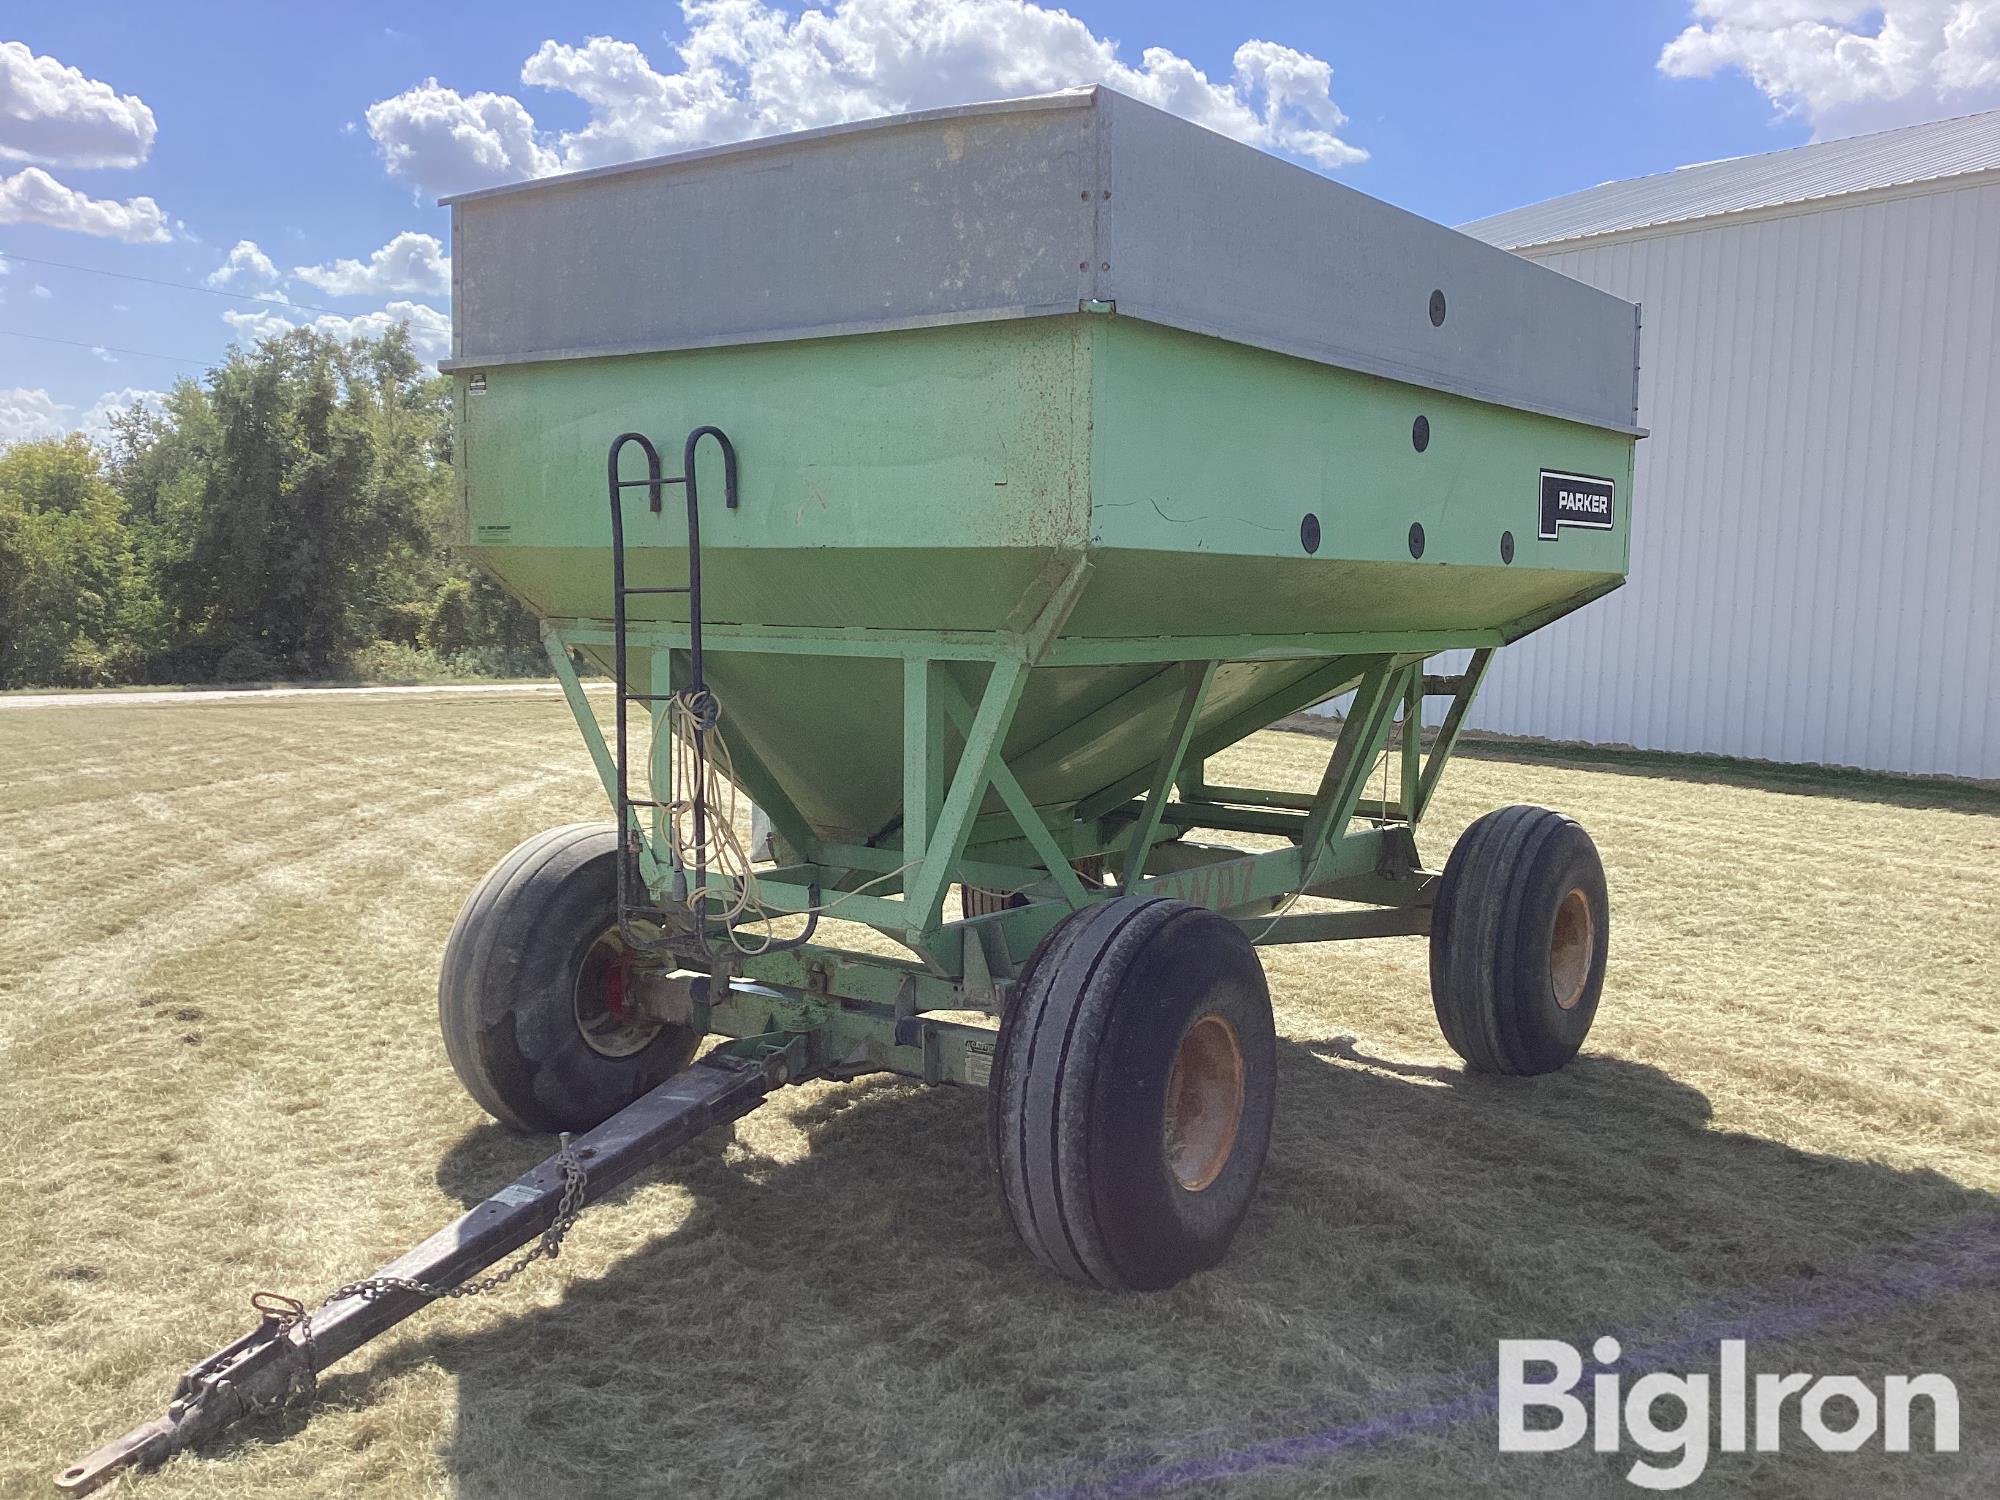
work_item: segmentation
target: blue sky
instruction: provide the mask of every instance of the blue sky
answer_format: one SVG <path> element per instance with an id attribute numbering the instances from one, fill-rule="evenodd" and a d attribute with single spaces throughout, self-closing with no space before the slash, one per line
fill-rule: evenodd
<path id="1" fill-rule="evenodd" d="M 678 4 L 261 6 L 202 3 L 145 7 L 11 0 L 0 26 L 0 68 L 0 251 L 28 259 L 0 262 L 0 441 L 86 423 L 107 393 L 159 389 L 275 322 L 402 317 L 435 350 L 449 311 L 441 262 L 421 235 L 447 236 L 436 192 L 836 118 L 1105 79 L 1449 224 L 1612 179 L 2000 104 L 2000 0 L 1522 0 L 1518 3 L 1193 3 L 1081 0 L 1066 15 L 1017 0 L 843 0 L 816 19 L 762 0 Z M 291 308 L 85 273 L 70 265 L 287 299 Z"/>

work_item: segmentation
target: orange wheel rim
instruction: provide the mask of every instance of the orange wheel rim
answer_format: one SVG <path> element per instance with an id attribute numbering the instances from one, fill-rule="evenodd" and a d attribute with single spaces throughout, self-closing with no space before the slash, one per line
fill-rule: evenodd
<path id="1" fill-rule="evenodd" d="M 1549 959 L 1553 998 L 1560 1009 L 1572 1010 L 1581 1002 L 1589 979 L 1595 948 L 1595 920 L 1587 894 L 1580 886 L 1570 890 L 1559 904 L 1550 940 Z"/>
<path id="2" fill-rule="evenodd" d="M 1231 1022 L 1212 1013 L 1196 1021 L 1179 1043 L 1168 1078 L 1164 1133 L 1165 1154 L 1170 1171 L 1183 1190 L 1199 1192 L 1210 1186 L 1220 1175 L 1233 1154 L 1243 1115 L 1245 1068 L 1239 1038 Z"/>
<path id="3" fill-rule="evenodd" d="M 639 993 L 639 976 L 634 961 L 637 955 L 626 949 L 615 926 L 600 936 L 587 951 L 573 986 L 573 1012 L 578 1030 L 587 1046 L 598 1055 L 615 1059 L 632 1056 L 649 1046 L 662 1029 L 662 1023 L 645 1012 Z"/>

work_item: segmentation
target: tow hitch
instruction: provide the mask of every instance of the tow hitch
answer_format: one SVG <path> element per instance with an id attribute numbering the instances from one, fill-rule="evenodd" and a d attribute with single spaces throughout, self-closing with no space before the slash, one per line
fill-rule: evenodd
<path id="1" fill-rule="evenodd" d="M 794 1060 L 782 1051 L 761 1059 L 713 1054 L 660 1085 L 505 1187 L 363 1282 L 343 1286 L 312 1312 L 293 1299 L 266 1291 L 252 1296 L 260 1324 L 186 1371 L 166 1412 L 56 1474 L 56 1488 L 71 1495 L 93 1492 L 127 1467 L 149 1467 L 251 1415 L 273 1411 L 313 1391 L 319 1373 L 437 1299 L 493 1289 L 536 1259 L 553 1258 L 585 1198 L 606 1194 L 709 1128 L 749 1114 L 779 1084 L 795 1080 Z M 538 1243 L 510 1266 L 475 1283 L 471 1278 L 540 1235 Z"/>

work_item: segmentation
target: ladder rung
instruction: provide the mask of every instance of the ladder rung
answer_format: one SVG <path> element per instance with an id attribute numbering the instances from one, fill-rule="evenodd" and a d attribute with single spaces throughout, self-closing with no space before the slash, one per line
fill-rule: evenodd
<path id="1" fill-rule="evenodd" d="M 632 807 L 664 808 L 669 805 L 652 800 L 628 797 L 624 799 L 627 806 Z"/>
<path id="2" fill-rule="evenodd" d="M 647 587 L 626 587 L 620 591 L 625 595 L 687 594 L 691 591 L 689 586 L 649 586 Z"/>
<path id="3" fill-rule="evenodd" d="M 672 701 L 679 695 L 671 694 L 626 693 L 621 695 L 629 702 L 661 702 Z"/>

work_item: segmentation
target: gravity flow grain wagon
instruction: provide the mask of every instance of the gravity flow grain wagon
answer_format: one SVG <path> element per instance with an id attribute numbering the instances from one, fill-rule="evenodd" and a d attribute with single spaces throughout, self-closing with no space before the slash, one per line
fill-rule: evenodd
<path id="1" fill-rule="evenodd" d="M 507 1125 L 579 1138 L 404 1258 L 313 1309 L 260 1293 L 261 1324 L 187 1373 L 169 1413 L 56 1476 L 72 1492 L 310 1388 L 314 1372 L 517 1249 L 550 1254 L 580 1205 L 786 1082 L 881 1072 L 988 1091 L 999 1201 L 1032 1254 L 1061 1276 L 1109 1289 L 1165 1287 L 1221 1259 L 1252 1198 L 1270 1135 L 1276 1057 L 1259 945 L 1429 934 L 1433 1001 L 1446 1038 L 1473 1068 L 1526 1075 L 1559 1067 L 1578 1051 L 1598 1005 L 1609 927 L 1602 868 L 1588 836 L 1553 811 L 1513 806 L 1481 817 L 1434 873 L 1415 836 L 1493 650 L 1619 586 L 1627 568 L 1638 330 L 1634 307 L 1102 88 L 832 128 L 464 195 L 452 202 L 458 464 L 474 560 L 532 608 L 611 807 L 608 822 L 552 829 L 505 857 L 468 901 L 445 947 L 438 1001 L 448 1057 L 473 1098 Z M 1209 760 L 1280 717 L 1351 693 L 1315 793 L 1218 784 Z M 614 681 L 616 728 L 602 733 L 576 657 Z M 728 812 L 737 787 L 768 817 L 768 840 L 753 847 Z M 864 923 L 903 950 L 896 958 L 829 938 L 834 923 Z"/>

